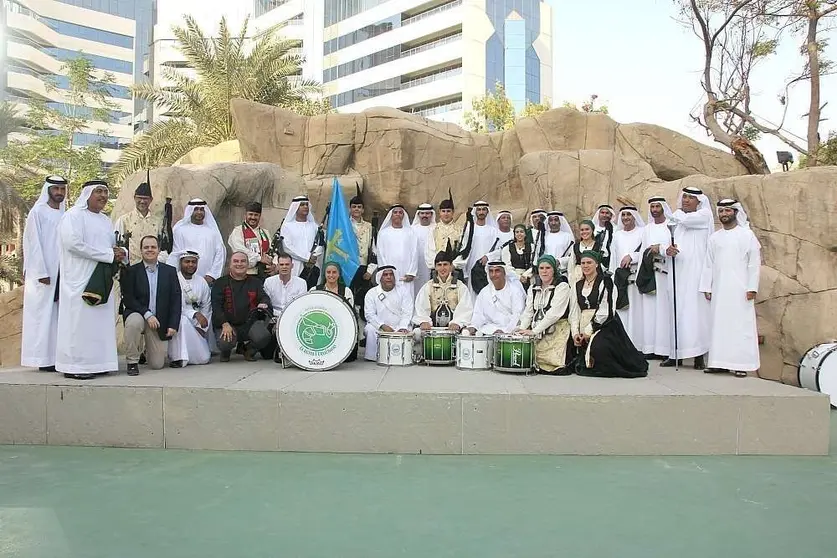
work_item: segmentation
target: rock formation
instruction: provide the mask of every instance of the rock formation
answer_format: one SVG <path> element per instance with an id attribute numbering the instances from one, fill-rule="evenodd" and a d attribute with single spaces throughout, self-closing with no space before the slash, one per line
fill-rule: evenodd
<path id="1" fill-rule="evenodd" d="M 193 151 L 173 167 L 152 170 L 153 211 L 161 211 L 166 195 L 173 198 L 175 220 L 189 199 L 197 196 L 209 201 L 225 237 L 243 216 L 243 204 L 256 199 L 264 205 L 263 223 L 271 231 L 278 227 L 292 196 L 304 191 L 310 196 L 318 219 L 331 195 L 332 177 L 338 176 L 346 197 L 354 194 L 355 184 L 363 184 L 368 211 L 383 210 L 396 201 L 412 207 L 429 200 L 437 205 L 451 189 L 459 212 L 481 197 L 497 208 L 512 209 L 516 223 L 537 206 L 561 208 L 572 222 L 588 216 L 600 202 L 643 204 L 649 195 L 664 194 L 672 203 L 681 187 L 697 184 L 715 201 L 721 197 L 737 197 L 746 207 L 763 248 L 762 284 L 757 303 L 760 333 L 764 336 L 761 377 L 797 384 L 796 367 L 802 354 L 814 345 L 835 336 L 832 317 L 837 311 L 837 204 L 837 168 L 833 167 L 763 176 L 750 176 L 733 156 L 666 129 L 648 124 L 618 124 L 605 115 L 558 109 L 520 120 L 512 130 L 484 135 L 470 133 L 454 125 L 435 122 L 387 108 L 372 109 L 363 113 L 302 117 L 281 109 L 238 100 L 231 104 L 239 140 Z M 145 176 L 141 172 L 126 180 L 114 208 L 114 218 L 133 208 L 132 191 Z M 18 327 L 3 334 L 0 364 L 8 366 L 19 353 Z M 0 316 L 18 320 L 21 297 L 0 296 Z"/>

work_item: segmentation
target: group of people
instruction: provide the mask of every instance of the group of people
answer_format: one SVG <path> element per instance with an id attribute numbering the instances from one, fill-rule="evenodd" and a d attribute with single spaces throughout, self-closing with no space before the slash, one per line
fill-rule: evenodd
<path id="1" fill-rule="evenodd" d="M 417 342 L 431 328 L 445 328 L 462 335 L 517 334 L 535 339 L 535 371 L 546 374 L 578 374 L 613 377 L 645 377 L 649 359 L 663 358 L 662 367 L 693 357 L 695 368 L 709 367 L 744 374 L 759 367 L 754 305 L 760 263 L 759 246 L 740 203 L 723 199 L 716 208 L 722 228 L 714 233 L 714 216 L 705 195 L 696 188 L 683 188 L 674 213 L 662 197 L 648 199 L 647 225 L 635 207 L 599 206 L 591 219 L 580 222 L 577 239 L 562 212 L 536 209 L 526 224 L 512 225 L 512 212 L 500 211 L 495 218 L 488 203 L 480 200 L 468 208 L 464 224 L 455 220 L 452 196 L 441 202 L 438 214 L 430 203 L 418 205 L 412 223 L 404 205 L 391 206 L 379 229 L 363 219 L 365 209 L 361 190 L 348 203 L 361 264 L 354 276 L 345 278 L 340 264 L 323 260 L 325 242 L 307 196 L 295 197 L 276 235 L 260 227 L 262 208 L 258 202 L 247 203 L 244 220 L 226 239 L 230 255 L 227 274 L 223 275 L 228 250 L 210 209 L 202 199 L 192 199 L 173 229 L 171 252 L 160 251 L 162 220 L 149 211 L 153 193 L 147 180 L 134 191 L 135 209 L 113 223 L 102 213 L 109 196 L 106 182 L 87 182 L 72 208 L 65 213 L 66 180 L 50 176 L 27 219 L 24 240 L 25 277 L 22 364 L 85 379 L 117 369 L 115 315 L 123 319 L 128 374 L 138 374 L 140 363 L 155 369 L 207 363 L 217 353 L 223 363 L 236 351 L 248 359 L 282 359 L 273 329 L 288 304 L 311 290 L 326 290 L 338 296 L 365 322 L 359 342 L 368 360 L 376 359 L 379 332 L 412 332 Z M 357 358 L 357 346 L 348 359 Z"/>

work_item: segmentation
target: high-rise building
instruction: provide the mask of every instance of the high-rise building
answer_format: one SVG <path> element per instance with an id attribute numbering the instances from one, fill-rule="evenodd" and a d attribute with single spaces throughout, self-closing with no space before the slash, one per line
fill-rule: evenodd
<path id="1" fill-rule="evenodd" d="M 474 99 L 494 90 L 497 82 L 504 83 L 509 96 L 518 109 L 522 109 L 526 102 L 539 102 L 552 96 L 552 52 L 551 7 L 541 0 L 325 0 L 322 17 L 323 33 L 322 57 L 324 92 L 339 111 L 357 111 L 374 106 L 391 106 L 440 120 L 460 122 L 463 111 L 469 110 Z"/>
<path id="2" fill-rule="evenodd" d="M 355 112 L 376 106 L 390 106 L 435 119 L 461 123 L 463 112 L 470 109 L 473 100 L 495 89 L 495 83 L 503 83 L 508 96 L 519 111 L 528 102 L 539 102 L 552 97 L 552 19 L 550 6 L 541 0 L 229 0 L 224 11 L 234 31 L 249 14 L 253 32 L 282 23 L 281 37 L 300 40 L 300 52 L 305 58 L 301 77 L 323 82 L 323 94 L 339 112 Z M 190 2 L 200 5 L 200 0 L 184 0 L 169 7 L 173 15 L 167 19 L 159 12 L 147 76 L 156 83 L 161 83 L 160 68 L 164 66 L 190 71 L 177 51 L 169 30 L 172 23 L 182 22 L 183 13 L 201 14 L 201 23 L 207 33 L 215 32 L 221 16 L 186 5 Z"/>
<path id="3" fill-rule="evenodd" d="M 70 104 L 65 92 L 70 86 L 64 65 L 66 61 L 82 55 L 89 59 L 97 72 L 108 72 L 114 76 L 114 83 L 107 85 L 108 99 L 116 108 L 110 111 L 106 121 L 94 121 L 88 129 L 75 135 L 75 146 L 98 144 L 104 149 L 103 159 L 107 165 L 119 157 L 119 150 L 130 143 L 134 130 L 134 115 L 137 111 L 131 89 L 137 77 L 142 75 L 142 61 L 147 52 L 153 19 L 152 0 L 1 0 L 4 18 L 0 37 L 0 96 L 24 109 L 34 100 L 44 101 L 49 107 L 62 111 L 93 116 L 93 107 L 75 107 Z"/>

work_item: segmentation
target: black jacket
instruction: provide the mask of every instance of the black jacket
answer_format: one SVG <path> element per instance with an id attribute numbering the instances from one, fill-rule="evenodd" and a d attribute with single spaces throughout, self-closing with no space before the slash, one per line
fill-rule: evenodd
<path id="1" fill-rule="evenodd" d="M 180 284 L 174 267 L 160 263 L 158 267 L 158 273 L 155 316 L 160 323 L 158 333 L 161 340 L 167 340 L 166 333 L 169 328 L 178 330 L 180 323 L 182 300 Z M 138 313 L 143 317 L 149 310 L 149 284 L 144 263 L 140 262 L 129 267 L 121 282 L 123 301 L 123 317 L 127 319 L 130 314 Z"/>

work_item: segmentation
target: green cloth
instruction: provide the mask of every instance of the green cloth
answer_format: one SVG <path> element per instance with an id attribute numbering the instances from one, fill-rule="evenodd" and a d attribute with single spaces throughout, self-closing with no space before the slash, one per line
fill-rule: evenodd
<path id="1" fill-rule="evenodd" d="M 586 250 L 581 253 L 581 258 L 586 258 L 584 257 L 591 258 L 599 264 L 601 264 L 602 256 L 600 252 L 593 250 Z"/>
<path id="2" fill-rule="evenodd" d="M 84 292 L 81 297 L 88 305 L 93 306 L 101 305 L 107 303 L 113 287 L 116 264 L 99 262 L 91 275 Z"/>

